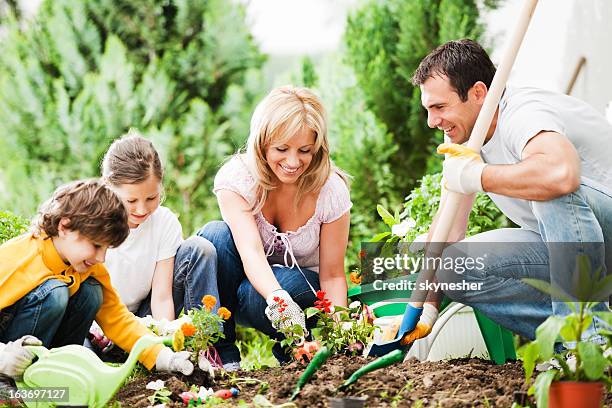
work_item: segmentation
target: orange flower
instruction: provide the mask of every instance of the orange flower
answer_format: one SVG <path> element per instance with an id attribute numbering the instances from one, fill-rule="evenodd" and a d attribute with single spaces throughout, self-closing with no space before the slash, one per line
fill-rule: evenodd
<path id="1" fill-rule="evenodd" d="M 206 310 L 210 312 L 213 309 L 217 302 L 217 300 L 214 296 L 210 295 L 206 295 L 202 298 L 202 302 Z"/>
<path id="2" fill-rule="evenodd" d="M 217 312 L 218 315 L 225 320 L 227 320 L 231 317 L 231 313 L 228 309 L 224 307 L 220 307 Z"/>
<path id="3" fill-rule="evenodd" d="M 349 276 L 350 276 L 350 281 L 353 283 L 358 285 L 361 284 L 361 275 L 357 272 L 351 272 Z"/>
<path id="4" fill-rule="evenodd" d="M 194 335 L 196 331 L 196 327 L 193 324 L 189 323 L 185 322 L 187 323 L 183 323 L 180 328 L 183 333 L 185 337 L 190 337 Z"/>

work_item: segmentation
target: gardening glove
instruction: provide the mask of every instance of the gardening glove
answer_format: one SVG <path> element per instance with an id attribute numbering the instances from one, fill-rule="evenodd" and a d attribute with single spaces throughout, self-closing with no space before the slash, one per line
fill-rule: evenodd
<path id="1" fill-rule="evenodd" d="M 431 331 L 434 324 L 437 320 L 438 316 L 438 312 L 437 308 L 433 305 L 428 303 L 424 303 L 423 310 L 419 320 L 416 324 L 416 327 L 412 331 L 405 334 L 400 343 L 405 346 L 411 343 L 428 335 Z"/>
<path id="2" fill-rule="evenodd" d="M 191 375 L 194 369 L 194 367 L 191 361 L 189 361 L 190 353 L 187 351 L 173 352 L 169 347 L 163 347 L 157 357 L 155 365 L 156 370 L 166 372 L 179 372 L 185 375 Z"/>
<path id="3" fill-rule="evenodd" d="M 23 347 L 27 345 L 34 346 L 39 346 L 43 343 L 37 338 L 30 335 L 26 335 L 14 341 L 4 344 L 0 343 L 0 374 L 8 376 L 16 380 L 20 380 L 25 370 L 31 363 L 35 356 L 32 352 Z"/>
<path id="4" fill-rule="evenodd" d="M 265 310 L 265 314 L 270 321 L 273 327 L 278 330 L 283 330 L 286 328 L 292 327 L 297 324 L 301 326 L 304 332 L 304 336 L 308 335 L 305 322 L 305 315 L 301 308 L 296 304 L 288 293 L 285 290 L 279 289 L 269 294 L 266 300 L 268 305 Z"/>
<path id="5" fill-rule="evenodd" d="M 443 177 L 446 181 L 445 186 L 448 190 L 465 194 L 470 194 L 483 191 L 481 179 L 483 170 L 486 165 L 482 160 L 479 154 L 467 147 L 459 144 L 443 143 L 437 147 L 437 153 L 447 155 L 443 163 Z"/>

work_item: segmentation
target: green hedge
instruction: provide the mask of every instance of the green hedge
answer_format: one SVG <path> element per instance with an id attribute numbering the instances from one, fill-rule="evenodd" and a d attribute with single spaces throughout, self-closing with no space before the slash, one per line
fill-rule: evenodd
<path id="1" fill-rule="evenodd" d="M 13 214 L 9 212 L 4 211 L 0 211 L 0 244 L 8 240 L 25 232 L 29 224 L 28 220 L 19 216 Z"/>

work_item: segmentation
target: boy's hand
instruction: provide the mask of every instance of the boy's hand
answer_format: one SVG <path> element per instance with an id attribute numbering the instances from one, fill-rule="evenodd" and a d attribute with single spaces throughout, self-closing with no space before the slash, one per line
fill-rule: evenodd
<path id="1" fill-rule="evenodd" d="M 155 366 L 157 371 L 170 372 L 179 372 L 185 375 L 191 375 L 194 369 L 194 367 L 191 361 L 189 361 L 190 354 L 188 351 L 174 352 L 169 347 L 163 347 L 157 357 Z"/>
<path id="2" fill-rule="evenodd" d="M 21 379 L 25 370 L 31 363 L 35 355 L 30 351 L 24 348 L 25 345 L 38 346 L 42 345 L 42 342 L 37 338 L 30 335 L 26 335 L 14 341 L 10 342 L 5 345 L 0 342 L 0 374 L 3 374 L 17 380 Z"/>

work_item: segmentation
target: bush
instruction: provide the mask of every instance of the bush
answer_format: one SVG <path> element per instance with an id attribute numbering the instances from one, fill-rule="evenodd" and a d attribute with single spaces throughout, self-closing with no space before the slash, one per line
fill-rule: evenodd
<path id="1" fill-rule="evenodd" d="M 26 231 L 29 224 L 29 221 L 21 217 L 5 211 L 0 211 L 0 244 L 12 238 L 22 234 Z"/>
<path id="2" fill-rule="evenodd" d="M 32 214 L 39 203 L 48 197 L 57 185 L 76 178 L 98 176 L 101 157 L 111 142 L 133 126 L 154 142 L 166 167 L 166 193 L 168 205 L 179 214 L 186 233 L 192 231 L 209 219 L 219 217 L 216 201 L 211 191 L 213 178 L 219 165 L 245 138 L 243 119 L 250 114 L 263 82 L 258 74 L 264 59 L 257 49 L 245 24 L 242 5 L 222 0 L 200 1 L 167 0 L 162 2 L 150 0 L 44 0 L 34 21 L 6 20 L 0 45 L 0 183 L 6 191 L 0 197 L 0 206 L 22 214 Z M 24 194 L 24 180 L 28 180 L 28 193 Z"/>

